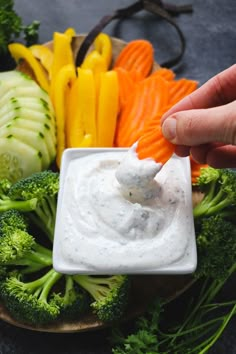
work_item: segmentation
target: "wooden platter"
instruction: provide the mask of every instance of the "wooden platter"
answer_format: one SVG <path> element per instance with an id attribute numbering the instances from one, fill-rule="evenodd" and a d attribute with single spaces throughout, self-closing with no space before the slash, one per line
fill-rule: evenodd
<path id="1" fill-rule="evenodd" d="M 188 289 L 193 284 L 193 277 L 190 275 L 136 275 L 131 277 L 131 288 L 129 302 L 123 321 L 133 318 L 143 313 L 148 303 L 152 300 L 157 297 L 163 298 L 167 302 L 169 302 L 176 298 Z M 67 333 L 97 330 L 106 326 L 91 313 L 85 315 L 76 321 L 70 322 L 58 322 L 45 326 L 33 326 L 25 324 L 15 320 L 9 313 L 1 303 L 0 306 L 0 319 L 12 325 L 23 328 L 35 331 L 58 333 Z M 125 45 L 127 43 L 119 39 L 112 38 L 113 54 L 113 59 L 115 59 L 118 54 Z M 84 35 L 78 35 L 73 40 L 72 44 L 74 56 L 76 55 L 84 37 Z M 24 62 L 17 68 L 32 76 L 32 73 L 29 67 Z M 199 199 L 198 193 L 193 193 L 193 204 Z M 45 44 L 45 45 L 52 48 L 52 41 Z M 156 69 L 160 66 L 156 62 L 153 69 Z"/>

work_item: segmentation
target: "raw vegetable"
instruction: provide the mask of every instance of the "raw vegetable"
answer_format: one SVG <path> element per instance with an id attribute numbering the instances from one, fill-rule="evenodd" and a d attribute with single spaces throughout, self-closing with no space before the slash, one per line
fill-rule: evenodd
<path id="1" fill-rule="evenodd" d="M 204 194 L 204 197 L 198 205 L 194 209 L 194 215 L 195 219 L 200 218 L 204 216 L 221 215 L 230 219 L 234 220 L 236 209 L 236 175 L 235 171 L 228 169 L 215 169 L 209 166 L 209 167 L 201 169 L 201 174 L 197 181 L 197 185 Z"/>
<path id="2" fill-rule="evenodd" d="M 98 102 L 97 119 L 97 147 L 111 147 L 113 144 L 117 119 L 118 109 L 118 98 L 119 90 L 117 77 L 117 73 L 113 70 L 101 74 Z"/>
<path id="3" fill-rule="evenodd" d="M 48 79 L 46 75 L 41 66 L 35 58 L 31 52 L 29 48 L 28 48 L 22 44 L 18 43 L 11 43 L 13 44 L 9 44 L 8 48 L 10 52 L 10 53 L 15 60 L 18 65 L 19 61 L 25 59 L 28 64 L 33 71 L 36 80 L 41 87 L 47 92 L 49 92 L 49 84 Z"/>
<path id="4" fill-rule="evenodd" d="M 128 98 L 123 108 L 120 113 L 117 124 L 115 140 L 115 146 L 120 147 L 128 147 L 134 144 L 140 137 L 145 124 L 149 121 L 156 117 L 160 109 L 168 104 L 168 82 L 159 76 L 151 76 L 146 79 L 139 82 L 132 93 Z"/>
<path id="5" fill-rule="evenodd" d="M 35 172 L 48 168 L 55 158 L 56 152 L 56 131 L 54 111 L 51 103 L 48 94 L 39 87 L 36 82 L 24 74 L 16 71 L 5 72 L 0 74 L 0 163 L 0 174 L 1 178 L 7 178 L 12 181 L 28 176 Z"/>
<path id="6" fill-rule="evenodd" d="M 135 79 L 138 81 L 146 78 L 151 71 L 154 63 L 154 50 L 152 44 L 148 41 L 140 39 L 134 40 L 129 42 L 121 51 L 117 57 L 114 64 L 114 68 L 120 67 L 134 74 Z"/>
<path id="7" fill-rule="evenodd" d="M 165 139 L 162 133 L 161 126 L 157 124 L 156 128 L 146 133 L 144 129 L 143 135 L 139 139 L 137 145 L 136 151 L 139 159 L 152 158 L 158 163 L 160 163 L 163 165 L 170 159 L 174 152 L 175 148 L 174 144 Z"/>
<path id="8" fill-rule="evenodd" d="M 91 295 L 93 300 L 90 306 L 97 315 L 99 319 L 105 322 L 113 322 L 121 317 L 127 304 L 127 297 L 129 286 L 129 277 L 126 275 L 98 276 L 81 275 L 74 275 L 73 280 L 79 284 L 83 288 Z"/>
<path id="9" fill-rule="evenodd" d="M 197 183 L 198 177 L 199 177 L 201 173 L 201 169 L 204 168 L 208 167 L 208 165 L 206 164 L 200 164 L 194 161 L 190 154 L 190 158 L 191 174 L 191 179 L 192 185 L 198 184 Z"/>
<path id="10" fill-rule="evenodd" d="M 70 83 L 74 80 L 76 76 L 74 66 L 70 64 L 64 66 L 58 71 L 54 80 L 54 93 L 53 91 L 54 105 L 57 128 L 57 147 L 56 162 L 59 169 L 60 166 L 62 154 L 66 146 L 65 143 L 65 137 L 66 105 L 66 101 L 65 97 Z"/>

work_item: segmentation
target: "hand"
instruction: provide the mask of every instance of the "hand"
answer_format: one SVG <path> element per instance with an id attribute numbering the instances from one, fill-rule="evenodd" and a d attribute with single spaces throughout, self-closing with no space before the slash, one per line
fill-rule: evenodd
<path id="1" fill-rule="evenodd" d="M 200 163 L 210 165 L 215 168 L 236 167 L 236 65 L 234 65 L 215 76 L 198 89 L 171 108 L 162 118 L 162 131 L 164 136 L 173 143 L 176 144 L 175 154 L 183 157 L 191 154 L 194 160 Z"/>

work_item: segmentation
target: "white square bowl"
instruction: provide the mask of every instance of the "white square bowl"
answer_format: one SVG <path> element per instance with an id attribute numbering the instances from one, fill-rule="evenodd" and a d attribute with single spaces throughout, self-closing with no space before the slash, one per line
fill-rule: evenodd
<path id="1" fill-rule="evenodd" d="M 197 253 L 192 208 L 192 195 L 190 165 L 189 158 L 180 158 L 174 155 L 163 167 L 161 171 L 156 175 L 160 175 L 160 181 L 166 169 L 178 171 L 181 174 L 178 182 L 170 193 L 175 194 L 178 188 L 184 195 L 184 202 L 182 206 L 171 221 L 172 227 L 167 226 L 167 230 L 159 233 L 159 239 L 164 234 L 164 241 L 160 242 L 160 248 L 152 246 L 152 243 L 148 237 L 141 243 L 139 248 L 129 240 L 127 244 L 118 241 L 112 243 L 112 247 L 109 247 L 110 243 L 106 244 L 100 242 L 101 236 L 98 230 L 98 236 L 89 241 L 85 235 L 79 238 L 80 231 L 80 227 L 77 222 L 83 213 L 80 204 L 76 205 L 76 211 L 75 215 L 71 217 L 70 213 L 75 201 L 76 190 L 72 187 L 74 180 L 75 188 L 80 189 L 79 185 L 76 186 L 76 174 L 83 170 L 82 166 L 76 173 L 72 165 L 75 161 L 79 164 L 86 158 L 96 154 L 96 159 L 99 159 L 105 153 L 108 158 L 110 153 L 118 154 L 119 158 L 125 156 L 128 149 L 124 148 L 74 148 L 72 149 L 67 149 L 63 152 L 60 176 L 60 190 L 59 190 L 55 231 L 53 250 L 53 266 L 56 271 L 66 274 L 187 274 L 195 271 L 197 264 Z M 171 247 L 172 241 L 172 237 L 176 237 L 177 241 Z M 72 196 L 68 196 L 68 189 L 72 190 Z M 164 211 L 164 215 L 168 215 L 168 208 Z M 76 237 L 72 236 L 72 228 Z M 173 176 L 167 178 L 171 181 Z M 128 243 L 132 249 L 127 248 Z M 142 261 L 146 256 L 146 262 Z M 172 259 L 168 262 L 168 257 Z M 172 183 L 169 183 L 171 189 Z"/>

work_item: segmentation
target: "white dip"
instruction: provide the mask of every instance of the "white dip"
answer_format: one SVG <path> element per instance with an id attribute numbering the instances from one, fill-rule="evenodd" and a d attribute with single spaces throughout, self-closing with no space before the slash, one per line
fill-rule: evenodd
<path id="1" fill-rule="evenodd" d="M 187 202 L 190 182 L 183 164 L 183 159 L 176 157 L 171 158 L 158 173 L 160 166 L 153 159 L 139 160 L 136 156 L 135 145 L 128 153 L 123 151 L 100 152 L 77 158 L 71 160 L 65 176 L 60 215 L 60 240 L 62 257 L 81 272 L 104 272 L 113 274 L 123 272 L 151 271 L 177 262 L 185 255 L 192 230 L 192 216 L 191 205 Z"/>

